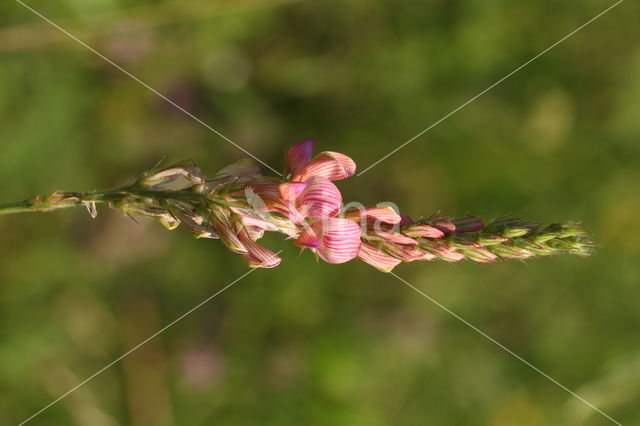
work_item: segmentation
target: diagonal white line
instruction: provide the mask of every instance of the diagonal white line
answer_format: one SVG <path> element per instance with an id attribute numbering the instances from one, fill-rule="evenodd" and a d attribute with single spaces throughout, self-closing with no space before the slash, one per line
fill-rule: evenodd
<path id="1" fill-rule="evenodd" d="M 623 425 L 615 420 L 592 403 L 588 401 L 565 386 L 552 377 L 509 349 L 505 346 L 463 318 L 422 291 L 391 271 L 390 274 L 421 295 L 463 323 L 513 356 L 517 359 L 537 372 L 553 383 L 561 388 L 614 423 L 619 426 Z"/>
<path id="2" fill-rule="evenodd" d="M 172 326 L 211 300 L 257 269 L 255 268 L 248 271 L 224 287 L 205 299 L 165 326 L 123 354 L 70 389 L 26 419 L 21 422 L 18 426 L 21 426 L 28 422 L 49 408 L 54 405 L 85 384 L 139 348 L 165 331 Z M 283 251 L 281 250 L 275 254 L 279 254 Z"/>
<path id="3" fill-rule="evenodd" d="M 427 132 L 477 99 L 525 67 L 551 50 L 605 14 L 625 0 L 619 0 L 609 7 L 550 46 L 500 79 L 479 93 L 438 120 L 425 129 L 396 148 L 357 174 L 358 177 L 395 153 Z"/>
<path id="4" fill-rule="evenodd" d="M 137 82 L 141 85 L 167 102 L 203 126 L 228 142 L 237 148 L 274 172 L 282 177 L 282 173 L 273 168 L 221 133 L 202 120 L 179 105 L 122 67 L 101 53 L 61 27 L 39 12 L 20 0 L 15 1 L 20 4 L 69 37 L 123 73 Z"/>

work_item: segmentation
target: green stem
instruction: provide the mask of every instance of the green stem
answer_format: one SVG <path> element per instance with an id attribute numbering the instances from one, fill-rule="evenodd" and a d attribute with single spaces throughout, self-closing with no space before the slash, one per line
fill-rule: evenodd
<path id="1" fill-rule="evenodd" d="M 83 204 L 80 202 L 69 202 L 57 205 L 53 205 L 46 203 L 40 202 L 37 199 L 33 200 L 28 200 L 20 202 L 0 204 L 0 215 L 30 212 L 48 212 L 54 210 L 74 207 Z"/>
<path id="2" fill-rule="evenodd" d="M 138 198 L 151 198 L 160 201 L 184 201 L 193 202 L 206 205 L 212 203 L 226 206 L 231 204 L 227 201 L 190 191 L 164 191 L 140 188 L 136 187 L 127 187 L 120 189 L 100 192 L 78 193 L 68 193 L 69 199 L 58 201 L 51 201 L 50 197 L 38 197 L 20 202 L 0 204 L 0 215 L 17 213 L 34 212 L 49 212 L 55 210 L 83 206 L 85 202 L 104 203 L 112 202 L 116 203 L 125 199 Z"/>

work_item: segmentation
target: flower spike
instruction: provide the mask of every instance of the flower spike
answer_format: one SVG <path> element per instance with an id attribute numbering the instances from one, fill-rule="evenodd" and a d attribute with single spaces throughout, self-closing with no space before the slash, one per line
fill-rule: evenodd
<path id="1" fill-rule="evenodd" d="M 97 215 L 96 204 L 105 203 L 131 216 L 144 216 L 156 220 L 170 230 L 182 224 L 197 238 L 219 238 L 233 252 L 241 255 L 250 267 L 273 268 L 282 261 L 274 252 L 256 242 L 267 232 L 281 232 L 297 246 L 311 251 L 327 263 L 340 264 L 357 258 L 383 272 L 389 272 L 402 262 L 442 260 L 449 262 L 458 262 L 467 259 L 480 264 L 509 259 L 526 259 L 568 253 L 583 256 L 592 255 L 595 246 L 577 222 L 545 225 L 510 217 L 503 217 L 486 223 L 477 217 L 468 215 L 456 218 L 435 215 L 416 221 L 386 204 L 342 208 L 342 193 L 333 182 L 353 176 L 356 170 L 356 163 L 345 154 L 326 150 L 313 157 L 314 141 L 307 140 L 290 146 L 285 151 L 285 161 L 288 174 L 284 179 L 264 176 L 262 167 L 250 159 L 243 159 L 224 168 L 208 180 L 192 162 L 182 162 L 164 169 L 156 168 L 145 174 L 130 186 L 111 191 L 81 193 L 57 191 L 47 197 L 36 197 L 20 203 L 0 205 L 0 214 L 34 211 L 48 211 L 77 206 L 85 206 L 93 218 Z"/>

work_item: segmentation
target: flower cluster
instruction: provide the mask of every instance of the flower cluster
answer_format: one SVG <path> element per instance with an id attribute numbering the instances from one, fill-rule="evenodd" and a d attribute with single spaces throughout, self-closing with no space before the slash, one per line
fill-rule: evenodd
<path id="1" fill-rule="evenodd" d="M 389 205 L 359 206 L 344 209 L 342 195 L 333 182 L 355 175 L 356 162 L 342 153 L 326 151 L 313 156 L 314 141 L 304 141 L 288 147 L 285 152 L 286 173 L 283 179 L 264 176 L 261 166 L 246 158 L 221 170 L 212 179 L 204 179 L 199 169 L 190 163 L 179 164 L 163 170 L 154 170 L 141 177 L 133 187 L 148 191 L 138 198 L 131 189 L 132 196 L 119 199 L 114 205 L 130 214 L 141 214 L 155 218 L 171 229 L 183 222 L 197 238 L 220 238 L 231 251 L 242 255 L 251 267 L 275 267 L 282 261 L 276 254 L 256 242 L 267 230 L 284 233 L 296 246 L 313 251 L 327 263 L 342 263 L 358 258 L 382 271 L 388 272 L 401 262 L 441 259 L 452 263 L 466 258 L 481 264 L 499 259 L 524 259 L 568 252 L 583 255 L 590 255 L 594 246 L 587 238 L 588 234 L 575 223 L 543 225 L 512 218 L 500 218 L 486 225 L 476 217 L 466 216 L 455 219 L 437 216 L 415 220 L 399 213 Z M 165 196 L 154 197 L 154 192 Z"/>
<path id="2" fill-rule="evenodd" d="M 259 164 L 247 159 L 241 160 L 221 170 L 212 178 L 206 179 L 198 167 L 188 161 L 165 168 L 157 167 L 138 178 L 133 184 L 113 191 L 76 193 L 58 191 L 49 196 L 3 206 L 0 214 L 27 211 L 46 211 L 80 205 L 86 206 L 92 216 L 96 215 L 96 203 L 106 203 L 132 216 L 144 216 L 155 219 L 171 230 L 183 223 L 196 238 L 218 238 L 232 251 L 241 255 L 251 267 L 275 268 L 281 260 L 274 252 L 257 243 L 267 230 L 285 234 L 297 246 L 311 251 L 328 263 L 342 263 L 358 258 L 382 271 L 388 272 L 401 262 L 441 259 L 452 263 L 466 258 L 480 264 L 500 259 L 523 259 L 569 253 L 585 256 L 592 253 L 594 246 L 588 239 L 588 234 L 576 223 L 543 225 L 514 218 L 500 218 L 486 225 L 473 215 L 454 219 L 436 216 L 415 220 L 384 203 L 371 207 L 352 202 L 345 209 L 341 193 L 333 182 L 355 175 L 356 162 L 342 153 L 326 151 L 313 156 L 314 141 L 304 141 L 288 147 L 285 152 L 286 173 L 283 179 L 265 176 Z"/>

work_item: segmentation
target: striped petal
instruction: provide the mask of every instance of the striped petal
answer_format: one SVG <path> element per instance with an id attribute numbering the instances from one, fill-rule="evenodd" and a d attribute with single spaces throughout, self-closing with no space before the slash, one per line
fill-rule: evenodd
<path id="1" fill-rule="evenodd" d="M 295 241 L 294 245 L 305 248 L 316 249 L 320 247 L 320 242 L 315 232 L 309 227 L 301 232 Z"/>
<path id="2" fill-rule="evenodd" d="M 401 247 L 405 255 L 405 258 L 409 261 L 420 260 L 424 260 L 428 261 L 433 260 L 437 257 L 431 253 L 421 251 L 414 246 L 410 246 L 402 245 Z"/>
<path id="3" fill-rule="evenodd" d="M 359 225 L 351 220 L 338 218 L 326 218 L 314 222 L 312 228 L 319 237 L 320 241 L 320 246 L 317 250 L 318 255 L 325 261 L 329 263 L 336 264 L 343 263 L 353 259 L 358 255 L 361 243 L 360 239 L 361 233 Z"/>
<path id="4" fill-rule="evenodd" d="M 305 182 L 286 182 L 288 183 L 283 183 L 279 185 L 279 189 L 280 195 L 283 200 L 289 201 L 293 201 L 299 197 L 309 184 Z"/>
<path id="5" fill-rule="evenodd" d="M 314 141 L 310 140 L 306 140 L 289 146 L 285 151 L 285 161 L 287 166 L 294 174 L 298 172 L 306 165 L 310 162 L 313 153 Z"/>
<path id="6" fill-rule="evenodd" d="M 429 225 L 423 224 L 413 224 L 402 228 L 402 233 L 410 237 L 436 238 L 443 238 L 445 234 L 439 229 Z"/>
<path id="7" fill-rule="evenodd" d="M 341 153 L 325 151 L 319 154 L 297 173 L 294 175 L 293 180 L 301 182 L 307 180 L 313 176 L 320 176 L 332 180 L 340 180 L 351 176 L 355 174 L 356 166 L 355 162 L 349 157 Z"/>
<path id="8" fill-rule="evenodd" d="M 370 219 L 374 221 L 378 221 L 390 224 L 398 224 L 401 220 L 400 215 L 390 206 L 370 206 L 372 207 L 356 208 L 349 209 L 345 212 L 344 217 L 353 220 Z"/>
<path id="9" fill-rule="evenodd" d="M 256 228 L 268 231 L 277 231 L 280 229 L 276 225 L 271 223 L 267 221 L 263 218 L 257 215 L 245 213 L 241 215 L 242 224 L 246 227 Z"/>
<path id="10" fill-rule="evenodd" d="M 412 245 L 417 245 L 420 243 L 414 239 L 395 231 L 383 229 L 374 229 L 374 227 L 369 227 L 367 230 L 367 235 L 376 239 L 381 239 L 386 241 L 395 243 L 399 244 Z"/>
<path id="11" fill-rule="evenodd" d="M 416 260 L 431 260 L 436 259 L 434 255 L 430 253 L 425 253 L 419 250 L 415 246 L 411 246 L 400 244 L 396 244 L 388 242 L 381 243 L 380 249 L 386 253 L 404 262 L 410 262 Z"/>
<path id="12" fill-rule="evenodd" d="M 283 201 L 279 196 L 269 195 L 259 195 L 250 187 L 245 187 L 244 194 L 246 199 L 252 210 L 250 213 L 258 215 L 269 222 L 272 217 L 272 213 L 280 213 L 286 216 L 286 212 L 288 211 L 288 203 Z M 242 214 L 247 214 L 250 212 L 243 209 L 239 210 L 244 210 Z"/>
<path id="13" fill-rule="evenodd" d="M 262 238 L 264 235 L 265 230 L 262 228 L 254 226 L 245 226 L 245 228 L 251 240 L 256 241 Z"/>
<path id="14" fill-rule="evenodd" d="M 357 257 L 377 269 L 383 272 L 389 272 L 402 261 L 383 252 L 370 244 L 362 242 Z"/>
<path id="15" fill-rule="evenodd" d="M 238 237 L 248 251 L 243 256 L 250 267 L 272 268 L 279 265 L 281 261 L 280 257 L 270 250 L 254 242 L 250 237 L 246 230 L 244 228 L 239 231 Z"/>
<path id="16" fill-rule="evenodd" d="M 303 217 L 334 217 L 340 210 L 342 202 L 342 197 L 337 187 L 329 180 L 318 176 L 314 176 L 306 181 L 308 185 L 297 200 L 296 205 Z"/>
<path id="17" fill-rule="evenodd" d="M 440 259 L 450 262 L 457 262 L 462 260 L 466 257 L 456 249 L 446 244 L 440 240 L 421 240 L 421 248 L 435 255 Z"/>
<path id="18" fill-rule="evenodd" d="M 448 262 L 458 262 L 464 259 L 465 257 L 462 253 L 455 251 L 451 251 L 453 252 L 443 252 L 436 254 L 437 257 Z"/>
<path id="19" fill-rule="evenodd" d="M 233 229 L 229 221 L 223 219 L 221 220 L 217 218 L 213 221 L 214 227 L 218 235 L 225 245 L 233 252 L 243 254 L 248 252 L 248 250 L 238 236 L 235 229 Z"/>
<path id="20" fill-rule="evenodd" d="M 250 188 L 257 194 L 261 197 L 265 197 L 280 198 L 279 182 L 265 179 L 257 182 L 253 182 L 245 187 L 245 193 L 247 188 Z"/>

